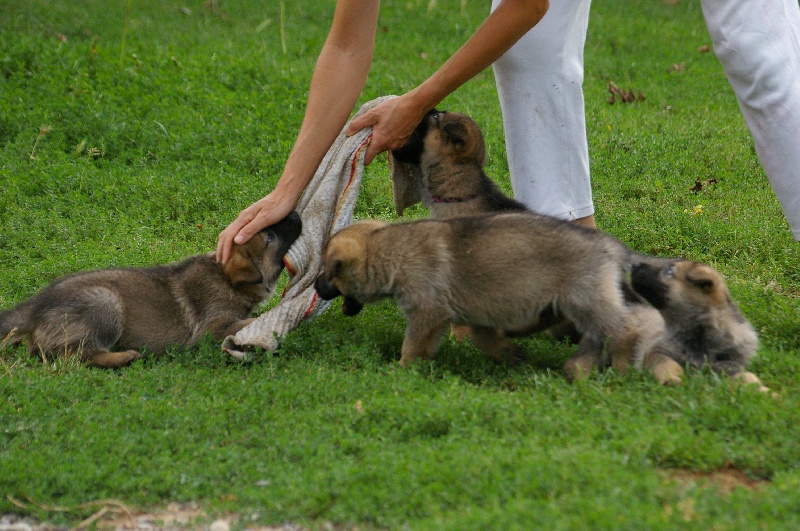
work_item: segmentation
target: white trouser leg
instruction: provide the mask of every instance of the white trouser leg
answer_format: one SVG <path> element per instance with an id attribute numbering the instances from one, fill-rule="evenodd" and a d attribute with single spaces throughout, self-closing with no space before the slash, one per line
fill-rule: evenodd
<path id="1" fill-rule="evenodd" d="M 701 4 L 716 54 L 722 65 L 738 99 L 741 111 L 754 139 L 757 154 L 790 224 L 794 238 L 800 241 L 800 11 L 797 0 L 702 0 Z"/>
<path id="2" fill-rule="evenodd" d="M 501 105 L 512 184 L 515 197 L 534 211 L 565 219 L 573 219 L 592 215 L 594 211 L 592 200 L 582 84 L 583 80 L 583 52 L 588 24 L 590 0 L 559 0 L 550 3 L 550 7 L 544 18 L 493 65 Z M 493 10 L 500 1 L 493 0 Z"/>

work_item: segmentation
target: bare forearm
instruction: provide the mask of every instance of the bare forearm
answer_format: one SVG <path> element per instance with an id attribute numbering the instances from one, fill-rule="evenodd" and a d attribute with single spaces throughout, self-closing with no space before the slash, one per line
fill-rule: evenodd
<path id="1" fill-rule="evenodd" d="M 276 189 L 280 193 L 297 200 L 310 181 L 326 153 L 345 124 L 356 103 L 359 96 L 365 85 L 373 54 L 375 29 L 377 22 L 378 0 L 339 0 L 330 34 L 317 60 L 311 82 L 305 115 L 296 141 Z"/>
<path id="2" fill-rule="evenodd" d="M 484 22 L 464 45 L 429 78 L 415 89 L 411 91 L 415 100 L 426 109 L 430 109 L 463 84 L 489 66 L 502 55 L 527 32 L 540 21 L 549 7 L 548 0 L 504 0 Z"/>
<path id="3" fill-rule="evenodd" d="M 495 61 L 515 43 L 543 17 L 548 7 L 548 0 L 503 0 L 464 45 L 432 75 L 420 85 L 400 97 L 384 102 L 352 121 L 348 131 L 349 135 L 367 126 L 372 126 L 372 139 L 365 155 L 365 163 L 369 164 L 378 153 L 399 147 L 405 143 L 426 112 L 440 103 L 444 98 Z"/>
<path id="4" fill-rule="evenodd" d="M 242 211 L 237 218 L 219 234 L 216 256 L 218 261 L 226 263 L 233 245 L 245 243 L 259 230 L 279 221 L 294 208 L 328 150 L 343 127 L 365 84 L 372 57 L 379 5 L 379 0 L 337 0 L 334 18 L 328 37 L 317 61 L 311 83 L 305 115 L 296 141 L 275 189 Z"/>
<path id="5" fill-rule="evenodd" d="M 364 86 L 366 73 L 362 76 L 355 74 L 342 58 L 326 58 L 323 51 L 312 80 L 305 116 L 296 141 L 285 167 L 277 188 L 297 198 L 301 195 L 323 158 L 346 122 Z M 338 87 L 334 92 L 330 87 Z"/>

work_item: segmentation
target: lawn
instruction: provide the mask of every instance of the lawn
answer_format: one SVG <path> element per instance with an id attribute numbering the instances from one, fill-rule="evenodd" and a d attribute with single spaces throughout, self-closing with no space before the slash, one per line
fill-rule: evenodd
<path id="1" fill-rule="evenodd" d="M 586 51 L 586 111 L 597 224 L 641 252 L 706 261 L 723 272 L 740 307 L 759 332 L 762 344 L 751 368 L 776 394 L 771 397 L 703 371 L 692 371 L 682 387 L 660 387 L 648 374 L 608 372 L 571 385 L 560 370 L 575 348 L 544 335 L 521 340 L 532 362 L 513 369 L 486 360 L 472 345 L 446 339 L 436 359 L 406 370 L 397 365 L 405 322 L 392 300 L 369 306 L 355 318 L 345 318 L 335 307 L 289 334 L 276 352 L 263 352 L 253 363 L 237 363 L 210 340 L 107 372 L 66 360 L 44 363 L 17 347 L 0 351 L 0 515 L 12 513 L 58 526 L 99 525 L 113 515 L 122 522 L 172 506 L 195 508 L 193 526 L 206 526 L 219 517 L 239 529 L 294 524 L 307 528 L 366 529 L 787 529 L 800 527 L 800 329 L 797 321 L 800 253 L 761 168 L 732 92 L 713 53 L 697 1 L 611 0 L 593 5 Z M 301 122 L 312 66 L 328 30 L 335 1 L 127 1 L 0 0 L 0 308 L 9 308 L 60 275 L 86 269 L 170 262 L 215 248 L 217 234 L 245 207 L 274 186 Z M 403 92 L 423 80 L 465 40 L 488 13 L 488 1 L 383 1 L 373 69 L 361 101 Z M 500 110 L 490 69 L 447 98 L 439 107 L 468 114 L 482 126 L 488 145 L 488 173 L 510 192 Z M 355 216 L 395 221 L 386 161 L 380 156 L 365 172 Z M 609 83 L 642 97 L 610 103 Z M 406 217 L 427 215 L 417 206 Z"/>

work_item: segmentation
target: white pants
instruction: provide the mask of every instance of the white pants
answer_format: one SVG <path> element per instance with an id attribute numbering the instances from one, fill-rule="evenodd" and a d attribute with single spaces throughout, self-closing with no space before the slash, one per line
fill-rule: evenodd
<path id="1" fill-rule="evenodd" d="M 552 3 L 545 17 L 494 65 L 505 128 L 507 152 L 515 196 L 534 210 L 566 219 L 581 217 L 592 213 L 583 98 L 581 87 L 583 75 L 583 49 L 588 22 L 590 0 L 561 0 Z M 791 226 L 794 238 L 800 240 L 800 11 L 797 0 L 700 0 L 715 51 L 738 99 L 743 116 L 753 136 L 758 156 Z M 494 9 L 500 0 L 492 0 Z"/>
<path id="2" fill-rule="evenodd" d="M 493 65 L 503 117 L 507 153 L 514 196 L 534 211 L 569 220 L 592 215 L 594 211 L 592 199 L 582 83 L 583 79 L 583 52 L 588 24 L 590 0 L 558 0 L 550 2 L 549 9 L 541 21 L 524 36 Z M 500 0 L 493 0 L 493 10 Z"/>
<path id="3" fill-rule="evenodd" d="M 794 238 L 800 241 L 800 10 L 797 0 L 702 0 L 701 5 L 717 56 L 738 99 L 741 111 L 753 137 L 757 153 L 763 168 L 790 224 Z"/>

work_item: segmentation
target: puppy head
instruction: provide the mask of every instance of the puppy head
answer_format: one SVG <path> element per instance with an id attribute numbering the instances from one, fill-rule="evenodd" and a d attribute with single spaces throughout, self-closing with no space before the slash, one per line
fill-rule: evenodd
<path id="1" fill-rule="evenodd" d="M 420 165 L 424 168 L 442 163 L 475 165 L 482 169 L 486 160 L 485 142 L 482 134 L 476 122 L 463 114 L 443 112 L 428 116 L 428 127 L 424 139 L 422 153 L 420 157 Z"/>
<path id="2" fill-rule="evenodd" d="M 732 305 L 727 287 L 721 274 L 713 268 L 703 263 L 684 260 L 656 260 L 635 264 L 632 269 L 632 280 L 634 289 L 656 308 L 662 311 L 684 312 L 693 309 L 704 309 L 723 308 Z"/>
<path id="3" fill-rule="evenodd" d="M 239 291 L 246 292 L 263 299 L 272 292 L 284 266 L 283 258 L 302 232 L 302 223 L 298 213 L 293 211 L 285 218 L 277 223 L 262 230 L 243 245 L 235 245 L 232 250 L 231 257 L 223 267 L 223 272 L 229 279 L 232 285 Z"/>
<path id="4" fill-rule="evenodd" d="M 345 297 L 342 306 L 343 313 L 348 316 L 354 316 L 360 312 L 364 302 L 371 300 L 370 289 L 365 269 L 368 241 L 373 232 L 387 226 L 386 222 L 375 220 L 366 220 L 354 224 L 340 231 L 331 238 L 323 252 L 323 272 L 315 281 L 315 289 L 321 298 L 325 300 L 331 300 L 341 295 Z"/>
<path id="5" fill-rule="evenodd" d="M 424 146 L 424 140 L 427 134 L 430 118 L 444 112 L 436 109 L 430 109 L 412 133 L 408 142 L 404 146 L 390 151 L 394 159 L 399 162 L 419 166 Z"/>

